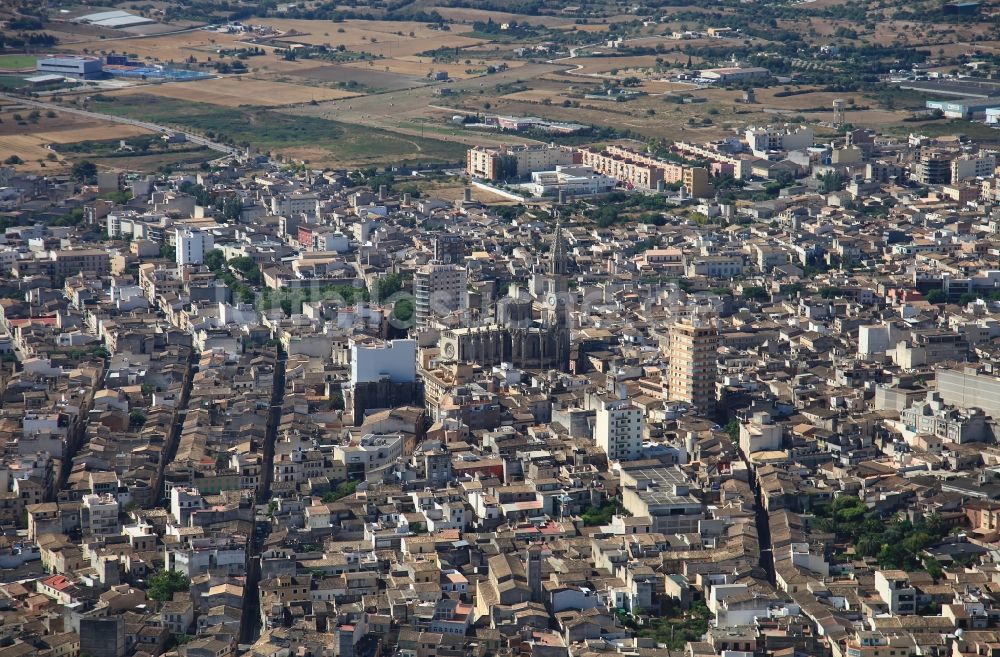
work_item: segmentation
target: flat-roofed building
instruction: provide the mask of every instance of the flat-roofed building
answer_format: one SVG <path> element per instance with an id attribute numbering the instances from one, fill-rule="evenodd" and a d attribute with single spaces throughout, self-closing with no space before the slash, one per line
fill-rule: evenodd
<path id="1" fill-rule="evenodd" d="M 705 517 L 702 502 L 690 492 L 690 483 L 683 472 L 677 466 L 634 469 L 623 469 L 621 473 L 622 498 L 624 508 L 634 517 L 650 517 L 653 522 L 653 531 L 669 534 L 678 534 L 698 532 L 698 522 Z"/>
<path id="2" fill-rule="evenodd" d="M 87 79 L 98 77 L 102 74 L 103 66 L 101 59 L 94 57 L 71 55 L 62 55 L 41 58 L 37 60 L 36 68 L 39 73 L 59 75 Z"/>

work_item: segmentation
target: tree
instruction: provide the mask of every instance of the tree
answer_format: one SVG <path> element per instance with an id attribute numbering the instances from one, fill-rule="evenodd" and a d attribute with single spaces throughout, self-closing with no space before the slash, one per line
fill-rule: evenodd
<path id="1" fill-rule="evenodd" d="M 332 407 L 336 410 L 345 410 L 345 402 L 344 397 L 342 392 L 338 390 L 335 390 L 330 393 L 329 397 Z"/>
<path id="2" fill-rule="evenodd" d="M 508 180 L 512 180 L 517 178 L 517 158 L 511 155 L 502 155 L 497 158 L 494 170 L 494 178 L 501 181 Z"/>
<path id="3" fill-rule="evenodd" d="M 414 315 L 415 309 L 413 301 L 409 299 L 401 299 L 395 304 L 393 312 L 395 319 L 396 319 L 402 322 L 408 322 Z"/>
<path id="4" fill-rule="evenodd" d="M 96 177 L 97 173 L 97 168 L 95 164 L 87 160 L 83 160 L 74 164 L 71 171 L 73 177 L 80 182 L 86 182 Z"/>
<path id="5" fill-rule="evenodd" d="M 149 579 L 149 585 L 147 593 L 150 598 L 161 602 L 171 601 L 175 593 L 181 592 L 190 588 L 190 580 L 182 573 L 175 571 L 158 570 Z"/>
<path id="6" fill-rule="evenodd" d="M 204 255 L 204 263 L 212 272 L 217 272 L 222 270 L 226 263 L 225 257 L 222 251 L 217 249 L 213 249 Z"/>
<path id="7" fill-rule="evenodd" d="M 596 218 L 597 225 L 603 229 L 617 223 L 619 214 L 617 208 L 611 205 L 604 205 L 598 212 Z"/>
<path id="8" fill-rule="evenodd" d="M 818 179 L 821 183 L 822 189 L 825 193 L 829 193 L 842 190 L 845 183 L 845 179 L 842 173 L 835 171 L 830 171 L 819 176 Z"/>
<path id="9" fill-rule="evenodd" d="M 8 157 L 4 160 L 4 164 L 10 165 L 23 164 L 23 159 L 15 154 Z"/>
<path id="10" fill-rule="evenodd" d="M 140 410 L 134 410 L 130 412 L 129 417 L 130 426 L 138 428 L 142 427 L 145 423 L 147 418 Z"/>
<path id="11" fill-rule="evenodd" d="M 935 582 L 939 581 L 944 575 L 943 569 L 939 561 L 933 557 L 926 557 L 924 560 L 924 567 L 927 573 L 932 577 Z"/>
<path id="12" fill-rule="evenodd" d="M 944 291 L 939 289 L 936 289 L 931 291 L 927 294 L 926 299 L 929 303 L 934 304 L 939 304 L 947 302 L 947 295 Z"/>
<path id="13" fill-rule="evenodd" d="M 581 518 L 585 526 L 589 527 L 606 525 L 610 523 L 617 510 L 617 504 L 611 503 L 598 508 L 588 507 L 581 513 Z"/>
<path id="14" fill-rule="evenodd" d="M 251 285 L 259 285 L 262 279 L 259 267 L 253 259 L 247 256 L 239 256 L 228 261 L 229 267 L 240 272 L 244 280 Z"/>
<path id="15" fill-rule="evenodd" d="M 403 279 L 401 275 L 397 273 L 393 273 L 382 277 L 376 282 L 376 297 L 381 300 L 384 300 L 403 289 Z"/>
<path id="16" fill-rule="evenodd" d="M 227 222 L 236 222 L 241 216 L 243 208 L 243 201 L 239 198 L 225 198 L 221 200 L 221 207 L 219 203 L 215 204 L 222 211 L 222 218 Z"/>
<path id="17" fill-rule="evenodd" d="M 332 491 L 325 493 L 320 500 L 325 504 L 331 503 L 341 499 L 355 494 L 358 482 L 352 481 L 345 481 L 347 482 L 342 482 Z"/>

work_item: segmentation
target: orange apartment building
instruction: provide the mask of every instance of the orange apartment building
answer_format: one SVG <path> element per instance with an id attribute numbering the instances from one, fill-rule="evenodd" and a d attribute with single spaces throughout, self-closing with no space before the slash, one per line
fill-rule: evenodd
<path id="1" fill-rule="evenodd" d="M 667 184 L 681 183 L 692 197 L 705 197 L 711 195 L 713 189 L 709 181 L 709 173 L 707 169 L 670 162 L 618 146 L 607 146 L 602 152 L 584 148 L 579 151 L 581 164 L 593 168 L 596 172 L 616 179 L 632 188 L 645 189 L 657 189 L 658 183 L 662 181 Z"/>

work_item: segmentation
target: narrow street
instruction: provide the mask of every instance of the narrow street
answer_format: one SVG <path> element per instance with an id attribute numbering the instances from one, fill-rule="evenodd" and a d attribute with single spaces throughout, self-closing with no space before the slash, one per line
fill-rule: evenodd
<path id="1" fill-rule="evenodd" d="M 754 494 L 755 525 L 757 530 L 759 547 L 759 565 L 766 573 L 767 579 L 772 586 L 776 583 L 769 518 L 768 514 L 764 506 L 758 482 L 754 471 L 749 460 L 737 443 L 733 443 L 750 476 L 749 484 Z"/>
<path id="2" fill-rule="evenodd" d="M 79 412 L 78 419 L 68 434 L 62 458 L 59 462 L 59 468 L 54 487 L 47 492 L 46 501 L 55 501 L 59 492 L 66 489 L 69 475 L 73 467 L 73 461 L 79 451 L 86 442 L 86 435 L 89 415 L 95 392 L 104 388 L 110 357 L 105 362 L 100 375 L 99 380 L 92 390 L 87 394 Z"/>
<path id="3" fill-rule="evenodd" d="M 280 350 L 275 362 L 270 410 L 263 450 L 263 458 L 261 475 L 258 483 L 257 496 L 257 504 L 266 504 L 270 499 L 273 476 L 273 460 L 278 428 L 281 417 L 285 386 L 285 367 L 287 356 Z"/>
<path id="4" fill-rule="evenodd" d="M 262 460 L 255 501 L 257 506 L 266 505 L 270 500 L 273 472 L 275 445 L 281 417 L 285 386 L 285 371 L 286 355 L 279 351 L 275 364 L 270 407 L 264 443 L 262 447 Z M 260 634 L 259 597 L 259 584 L 261 576 L 260 557 L 263 544 L 268 535 L 267 531 L 258 531 L 258 527 L 263 527 L 255 519 L 254 528 L 247 545 L 246 578 L 244 587 L 242 612 L 240 630 L 240 642 L 245 645 L 254 642 Z"/>
<path id="5" fill-rule="evenodd" d="M 166 494 L 164 488 L 164 477 L 166 465 L 174 460 L 177 453 L 193 385 L 193 377 L 197 370 L 198 355 L 193 348 L 190 354 L 180 397 L 175 412 L 174 420 L 163 450 L 158 468 L 154 490 L 158 500 L 166 499 Z"/>

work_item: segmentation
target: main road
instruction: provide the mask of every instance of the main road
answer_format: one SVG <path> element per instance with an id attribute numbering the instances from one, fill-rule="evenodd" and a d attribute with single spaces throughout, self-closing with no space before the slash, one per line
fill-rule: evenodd
<path id="1" fill-rule="evenodd" d="M 0 100 L 7 101 L 25 106 L 52 110 L 84 117 L 138 127 L 155 132 L 171 132 L 185 135 L 187 141 L 232 156 L 237 156 L 241 153 L 240 149 L 234 148 L 185 131 L 174 127 L 118 116 L 89 111 L 58 104 L 26 99 L 5 93 L 0 93 Z"/>

